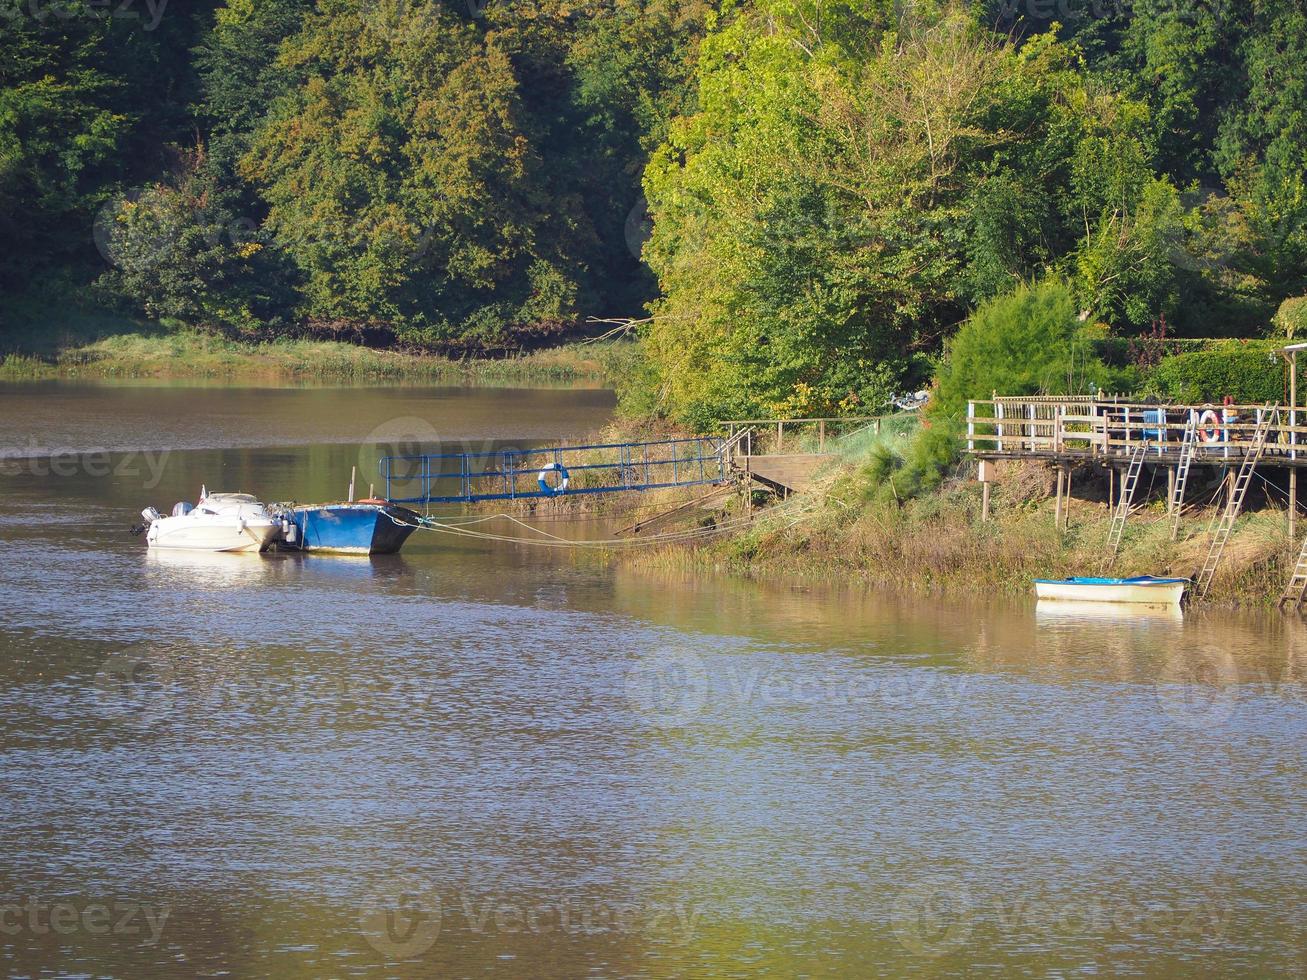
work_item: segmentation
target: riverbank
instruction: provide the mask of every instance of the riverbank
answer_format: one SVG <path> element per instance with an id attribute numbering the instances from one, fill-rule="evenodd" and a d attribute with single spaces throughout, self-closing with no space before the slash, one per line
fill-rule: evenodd
<path id="1" fill-rule="evenodd" d="M 202 332 L 180 329 L 157 333 L 126 333 L 69 345 L 45 355 L 9 354 L 0 363 L 0 380 L 92 379 L 194 379 L 234 381 L 290 381 L 480 383 L 489 384 L 608 383 L 632 356 L 632 345 L 624 342 L 574 343 L 508 358 L 492 359 L 463 359 L 373 349 L 335 341 L 285 340 L 256 343 L 230 340 Z"/>
<path id="2" fill-rule="evenodd" d="M 782 510 L 762 513 L 750 528 L 703 544 L 670 546 L 624 558 L 635 566 L 692 572 L 709 570 L 754 578 L 800 583 L 856 584 L 927 594 L 1018 597 L 1031 594 L 1033 579 L 1100 573 L 1111 517 L 1101 501 L 1072 500 L 1067 531 L 1056 530 L 1048 474 L 1037 466 L 1015 467 L 995 489 L 991 521 L 980 522 L 981 486 L 963 476 L 937 491 L 897 505 L 865 500 L 857 468 L 835 462 L 818 488 L 790 499 Z M 1296 559 L 1298 546 L 1287 538 L 1283 511 L 1265 510 L 1242 516 L 1229 543 L 1208 600 L 1214 605 L 1274 607 Z M 1133 515 L 1112 574 L 1194 576 L 1207 552 L 1212 511 L 1204 509 L 1184 518 L 1178 540 L 1172 543 L 1164 502 Z"/>

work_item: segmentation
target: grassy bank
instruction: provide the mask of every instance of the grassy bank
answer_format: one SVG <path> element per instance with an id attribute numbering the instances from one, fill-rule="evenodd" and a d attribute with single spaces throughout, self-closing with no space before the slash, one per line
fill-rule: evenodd
<path id="1" fill-rule="evenodd" d="M 1111 518 L 1103 501 L 1073 500 L 1066 532 L 1055 528 L 1050 474 L 1039 465 L 1010 465 L 995 488 L 990 522 L 980 522 L 981 489 L 973 480 L 961 476 L 934 492 L 899 505 L 866 500 L 857 469 L 837 462 L 799 510 L 792 498 L 789 513 L 763 517 L 747 531 L 700 546 L 665 548 L 628 559 L 643 566 L 682 570 L 711 569 L 753 577 L 862 584 L 921 592 L 976 596 L 1032 594 L 1032 579 L 1100 573 Z M 1269 510 L 1243 515 L 1228 546 L 1209 598 L 1214 604 L 1273 606 L 1295 562 L 1298 547 L 1286 537 L 1284 512 Z M 1172 542 L 1163 502 L 1132 516 L 1112 574 L 1194 576 L 1207 552 L 1211 511 L 1200 511 L 1184 519 L 1178 541 Z"/>
<path id="2" fill-rule="evenodd" d="M 56 352 L 40 355 L 10 353 L 0 364 L 0 380 L 81 379 L 203 379 L 242 381 L 293 381 L 479 383 L 527 384 L 546 383 L 607 383 L 631 356 L 629 343 L 572 344 L 503 359 L 462 359 L 370 349 L 334 341 L 290 340 L 254 343 L 229 340 L 200 332 L 179 329 L 152 333 L 124 333 L 66 346 Z"/>

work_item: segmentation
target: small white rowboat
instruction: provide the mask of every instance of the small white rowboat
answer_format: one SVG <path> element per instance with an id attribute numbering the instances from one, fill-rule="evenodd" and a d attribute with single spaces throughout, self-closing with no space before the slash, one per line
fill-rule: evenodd
<path id="1" fill-rule="evenodd" d="M 1144 576 L 1132 578 L 1109 578 L 1077 577 L 1060 580 L 1035 580 L 1038 599 L 1127 603 L 1141 603 L 1159 605 L 1178 605 L 1191 581 L 1186 578 L 1161 578 Z"/>

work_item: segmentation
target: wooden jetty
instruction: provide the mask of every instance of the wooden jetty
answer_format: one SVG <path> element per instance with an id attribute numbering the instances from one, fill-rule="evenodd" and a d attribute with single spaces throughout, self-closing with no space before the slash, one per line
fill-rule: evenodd
<path id="1" fill-rule="evenodd" d="M 1307 465 L 1307 429 L 1296 405 L 1296 384 L 1291 385 L 1290 405 L 1154 404 L 1115 397 L 1037 396 L 1000 397 L 968 402 L 967 450 L 981 462 L 980 475 L 983 485 L 982 515 L 986 519 L 993 460 L 1039 459 L 1057 468 L 1055 519 L 1059 527 L 1065 526 L 1073 465 L 1105 468 L 1109 479 L 1108 507 L 1114 511 L 1104 561 L 1109 569 L 1117 552 L 1144 468 L 1164 469 L 1167 473 L 1168 515 L 1175 538 L 1192 467 L 1214 467 L 1225 474 L 1225 500 L 1213 528 L 1206 557 L 1194 580 L 1197 595 L 1207 594 L 1257 468 L 1287 471 L 1288 534 L 1297 538 L 1299 470 Z M 1307 545 L 1304 541 L 1302 555 L 1281 601 L 1298 607 L 1307 596 Z"/>
<path id="2" fill-rule="evenodd" d="M 728 432 L 726 446 L 731 447 L 730 467 L 748 483 L 756 483 L 783 496 L 803 491 L 811 485 L 816 475 L 835 455 L 826 450 L 828 438 L 868 428 L 879 432 L 885 416 L 843 416 L 842 417 L 726 420 L 719 425 Z M 787 431 L 792 451 L 785 452 Z"/>

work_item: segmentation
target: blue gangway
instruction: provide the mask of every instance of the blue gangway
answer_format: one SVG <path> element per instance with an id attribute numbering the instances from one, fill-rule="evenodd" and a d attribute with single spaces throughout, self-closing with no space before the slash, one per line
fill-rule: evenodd
<path id="1" fill-rule="evenodd" d="M 647 442 L 570 446 L 536 449 L 508 449 L 484 452 L 382 457 L 378 466 L 386 487 L 386 498 L 397 503 L 465 503 L 646 490 L 723 483 L 729 478 L 724 439 L 700 437 Z"/>

